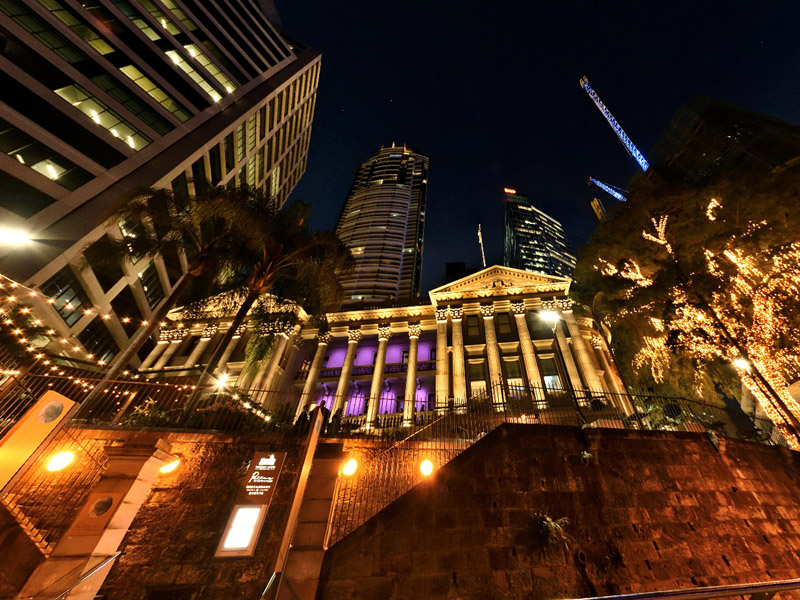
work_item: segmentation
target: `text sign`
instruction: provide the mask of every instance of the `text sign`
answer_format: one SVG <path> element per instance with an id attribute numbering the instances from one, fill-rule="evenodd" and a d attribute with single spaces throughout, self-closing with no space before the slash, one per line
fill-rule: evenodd
<path id="1" fill-rule="evenodd" d="M 281 471 L 287 455 L 285 452 L 262 452 L 258 451 L 254 454 L 242 488 L 237 498 L 236 504 L 261 505 L 268 505 L 271 501 Z"/>

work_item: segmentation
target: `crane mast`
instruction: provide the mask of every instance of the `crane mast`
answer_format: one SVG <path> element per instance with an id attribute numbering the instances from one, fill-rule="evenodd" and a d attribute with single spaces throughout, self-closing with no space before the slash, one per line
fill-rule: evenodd
<path id="1" fill-rule="evenodd" d="M 477 232 L 479 244 L 480 245 L 483 267 L 486 268 L 486 261 L 485 257 L 483 239 L 481 230 L 481 226 L 479 223 Z"/>
<path id="2" fill-rule="evenodd" d="M 621 202 L 625 202 L 627 199 L 618 188 L 609 184 L 604 183 L 594 178 L 590 177 L 588 183 L 590 185 L 594 184 L 595 185 L 609 194 Z"/>
<path id="3" fill-rule="evenodd" d="M 585 90 L 609 123 L 628 152 L 637 162 L 644 171 L 648 171 L 649 163 L 633 143 L 596 93 L 589 85 L 588 78 L 585 76 L 579 80 L 581 87 Z"/>

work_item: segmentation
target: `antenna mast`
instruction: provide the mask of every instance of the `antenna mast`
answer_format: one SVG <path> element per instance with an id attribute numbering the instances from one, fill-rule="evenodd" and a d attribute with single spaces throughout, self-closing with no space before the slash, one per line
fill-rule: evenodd
<path id="1" fill-rule="evenodd" d="M 486 262 L 484 250 L 483 238 L 482 237 L 481 226 L 479 223 L 478 228 L 478 232 L 477 230 L 479 244 L 481 249 L 481 252 L 483 267 L 486 268 Z"/>

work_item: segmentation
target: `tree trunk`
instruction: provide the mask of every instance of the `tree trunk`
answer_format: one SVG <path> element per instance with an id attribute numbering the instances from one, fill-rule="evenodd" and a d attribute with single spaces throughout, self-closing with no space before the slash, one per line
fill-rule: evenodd
<path id="1" fill-rule="evenodd" d="M 82 401 L 79 413 L 89 406 L 92 401 L 101 395 L 103 390 L 110 382 L 114 381 L 127 366 L 149 337 L 154 333 L 168 313 L 174 306 L 179 298 L 190 284 L 192 276 L 187 273 L 183 275 L 175 288 L 156 311 L 152 314 L 145 328 L 139 329 L 123 352 L 114 359 L 101 382 L 96 385 L 94 390 Z"/>

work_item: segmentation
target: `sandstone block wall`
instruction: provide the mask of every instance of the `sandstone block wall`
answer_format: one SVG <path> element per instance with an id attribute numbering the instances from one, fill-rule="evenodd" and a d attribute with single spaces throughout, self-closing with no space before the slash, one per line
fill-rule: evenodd
<path id="1" fill-rule="evenodd" d="M 538 599 L 567 598 L 795 578 L 800 577 L 800 467 L 797 456 L 784 449 L 722 439 L 718 451 L 704 434 L 590 430 L 562 427 L 507 425 L 500 427 L 330 549 L 326 555 L 318 598 L 324 600 L 452 598 L 469 599 Z M 564 536 L 542 536 L 543 515 L 563 524 Z"/>

